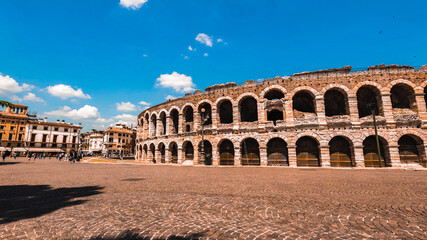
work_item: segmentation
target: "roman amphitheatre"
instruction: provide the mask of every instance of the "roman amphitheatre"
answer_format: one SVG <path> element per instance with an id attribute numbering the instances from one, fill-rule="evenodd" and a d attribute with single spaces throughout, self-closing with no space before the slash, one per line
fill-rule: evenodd
<path id="1" fill-rule="evenodd" d="M 340 167 L 357 167 L 425 168 L 427 161 L 426 157 L 427 141 L 427 65 L 419 67 L 392 65 L 377 65 L 358 71 L 349 66 L 342 68 L 296 73 L 289 77 L 277 77 L 258 83 L 251 79 L 242 84 L 230 83 L 214 85 L 206 88 L 204 92 L 197 90 L 193 93 L 187 93 L 184 97 L 163 103 L 145 110 L 138 115 L 138 127 L 136 147 L 136 161 L 149 164 L 205 165 L 224 166 Z M 378 146 L 376 140 L 374 124 L 374 115 L 378 131 Z"/>

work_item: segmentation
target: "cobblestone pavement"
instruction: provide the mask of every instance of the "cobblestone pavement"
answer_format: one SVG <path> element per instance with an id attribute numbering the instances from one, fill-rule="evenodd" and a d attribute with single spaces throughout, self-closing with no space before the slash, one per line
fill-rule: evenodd
<path id="1" fill-rule="evenodd" d="M 11 164 L 0 164 L 0 239 L 209 239 L 370 239 L 427 239 L 427 171 L 348 169 L 311 169 L 240 167 L 207 167 L 153 166 L 114 164 L 71 164 L 54 160 L 38 160 L 30 163 L 23 159 Z"/>

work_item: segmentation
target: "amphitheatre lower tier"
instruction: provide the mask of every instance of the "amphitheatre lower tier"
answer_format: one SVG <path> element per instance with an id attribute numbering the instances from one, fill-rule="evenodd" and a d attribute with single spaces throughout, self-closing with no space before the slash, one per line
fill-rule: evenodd
<path id="1" fill-rule="evenodd" d="M 352 71 L 351 67 L 293 74 L 291 77 L 278 77 L 265 80 L 260 84 L 250 79 L 240 86 L 235 83 L 220 84 L 206 88 L 204 92 L 197 90 L 192 94 L 188 92 L 184 97 L 163 103 L 145 110 L 138 117 L 138 126 L 135 152 L 136 160 L 148 164 L 219 165 L 252 166 L 288 166 L 292 167 L 305 166 L 330 167 L 404 167 L 421 168 L 426 167 L 427 133 L 427 64 L 418 68 L 394 65 L 371 66 L 366 71 Z M 378 131 L 378 142 L 375 133 L 374 120 Z"/>

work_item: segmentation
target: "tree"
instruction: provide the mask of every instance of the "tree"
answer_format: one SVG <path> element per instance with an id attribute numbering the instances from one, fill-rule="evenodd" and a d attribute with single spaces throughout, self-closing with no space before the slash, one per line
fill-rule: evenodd
<path id="1" fill-rule="evenodd" d="M 0 106 L 1 108 L 5 107 L 9 107 L 13 104 L 9 102 L 4 100 L 0 100 Z"/>

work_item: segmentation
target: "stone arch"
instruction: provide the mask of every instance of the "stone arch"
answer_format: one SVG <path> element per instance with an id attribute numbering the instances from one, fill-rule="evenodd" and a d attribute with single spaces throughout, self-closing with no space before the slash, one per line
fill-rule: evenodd
<path id="1" fill-rule="evenodd" d="M 377 143 L 376 140 L 375 135 L 371 135 L 367 137 L 366 137 L 363 142 L 363 151 L 364 155 L 365 167 L 378 167 L 380 166 L 379 162 L 378 153 Z M 390 166 L 390 157 L 388 141 L 383 137 L 379 136 L 379 140 L 381 159 L 381 166 Z"/>
<path id="2" fill-rule="evenodd" d="M 163 110 L 159 113 L 159 117 L 161 125 L 159 127 L 158 125 L 160 132 L 159 130 L 160 135 L 165 135 L 166 133 L 167 118 L 166 120 L 167 112 L 164 110 Z"/>
<path id="3" fill-rule="evenodd" d="M 282 120 L 284 120 L 284 116 L 283 111 L 280 111 L 276 109 L 274 109 L 272 110 L 267 112 L 267 121 L 273 121 L 273 124 L 276 125 L 277 121 Z"/>
<path id="4" fill-rule="evenodd" d="M 154 143 L 151 143 L 149 149 L 149 153 L 151 157 L 152 160 L 150 160 L 154 163 L 156 163 L 156 158 L 155 151 L 156 153 L 156 148 Z"/>
<path id="5" fill-rule="evenodd" d="M 157 126 L 158 128 L 157 123 L 157 118 L 158 118 L 156 113 L 154 112 L 153 112 L 150 117 L 150 122 L 151 132 L 151 136 L 156 136 Z"/>
<path id="6" fill-rule="evenodd" d="M 219 119 L 218 123 L 224 124 L 233 123 L 233 105 L 234 107 L 233 101 L 231 98 L 227 97 L 222 97 L 224 98 L 220 98 L 221 100 L 218 99 L 215 103 L 215 106 L 217 106 L 217 108 Z"/>
<path id="7" fill-rule="evenodd" d="M 210 141 L 205 139 L 205 140 L 199 142 L 198 147 L 199 150 L 198 153 L 199 164 L 202 165 L 212 165 L 212 149 L 213 151 L 212 145 Z M 204 153 L 204 158 L 202 155 L 202 149 Z M 203 149 L 202 146 L 202 142 L 203 144 Z"/>
<path id="8" fill-rule="evenodd" d="M 261 92 L 260 97 L 262 98 L 266 98 L 265 95 L 269 92 L 273 90 L 275 90 L 279 91 L 283 94 L 283 98 L 287 92 L 287 90 L 283 87 L 279 85 L 272 85 L 267 87 Z"/>
<path id="9" fill-rule="evenodd" d="M 321 96 L 318 91 L 311 87 L 305 86 L 300 86 L 302 87 L 298 87 L 292 90 L 293 91 L 286 95 L 286 100 L 292 100 L 295 94 L 301 91 L 306 91 L 310 93 L 313 97 L 314 98 L 316 98 L 316 96 Z"/>
<path id="10" fill-rule="evenodd" d="M 166 163 L 166 148 L 164 143 L 162 142 L 161 141 L 158 145 L 158 150 L 160 153 L 160 161 L 158 162 L 162 163 Z"/>
<path id="11" fill-rule="evenodd" d="M 420 164 L 426 167 L 426 163 L 424 159 L 425 158 L 425 154 L 424 143 L 423 139 L 416 135 L 412 134 L 404 134 L 399 138 L 398 143 L 399 155 L 401 163 L 407 164 L 410 163 L 415 163 Z"/>
<path id="12" fill-rule="evenodd" d="M 169 113 L 170 119 L 171 117 L 172 125 L 171 124 L 172 129 L 170 131 L 170 133 L 175 134 L 177 134 L 179 129 L 179 109 L 175 107 L 171 109 Z"/>
<path id="13" fill-rule="evenodd" d="M 244 166 L 251 166 L 249 165 L 255 166 L 259 166 L 260 164 L 260 147 L 258 141 L 253 138 L 249 137 L 242 140 L 240 148 L 241 152 L 241 164 Z"/>
<path id="14" fill-rule="evenodd" d="M 383 108 L 382 97 L 381 99 L 382 94 L 380 88 L 377 87 L 378 84 L 364 84 L 366 85 L 362 85 L 357 89 L 356 93 L 357 101 L 358 106 L 359 118 L 363 118 L 364 117 L 369 116 L 372 114 L 370 109 L 369 108 L 368 104 L 373 104 L 375 107 L 375 114 L 383 116 L 384 115 Z"/>
<path id="15" fill-rule="evenodd" d="M 184 121 L 183 126 L 184 127 L 183 132 L 191 132 L 192 130 L 193 125 L 192 124 L 194 121 L 194 105 L 190 104 L 186 104 L 183 108 L 182 112 Z"/>
<path id="16" fill-rule="evenodd" d="M 184 161 L 190 160 L 191 161 L 195 160 L 194 159 L 194 149 L 193 145 L 191 141 L 185 141 L 182 146 L 183 156 Z"/>
<path id="17" fill-rule="evenodd" d="M 416 113 L 417 112 L 418 112 L 417 104 L 416 103 L 415 92 L 414 88 L 406 83 L 396 83 L 391 87 L 390 92 L 390 96 L 393 110 L 398 109 L 409 109 Z"/>
<path id="18" fill-rule="evenodd" d="M 199 114 L 201 120 L 202 116 L 203 117 L 207 120 L 202 123 L 202 121 L 200 121 L 201 124 L 206 125 L 211 125 L 212 123 L 212 102 L 208 100 L 202 100 L 196 105 L 198 106 L 197 110 Z M 201 112 L 203 108 L 205 112 Z"/>
<path id="19" fill-rule="evenodd" d="M 297 92 L 292 96 L 292 108 L 294 113 L 294 117 L 299 117 L 311 115 L 316 115 L 316 95 L 311 92 L 312 91 L 306 90 L 301 90 Z"/>
<path id="20" fill-rule="evenodd" d="M 328 117 L 343 115 L 349 115 L 350 113 L 347 93 L 344 88 L 334 87 L 327 90 L 326 90 L 324 94 L 325 114 Z"/>
<path id="21" fill-rule="evenodd" d="M 220 159 L 220 165 L 234 165 L 234 158 L 235 154 L 234 145 L 232 141 L 228 139 L 221 139 L 217 146 L 218 146 L 218 148 Z"/>
<path id="22" fill-rule="evenodd" d="M 270 166 L 289 166 L 288 149 L 287 143 L 281 138 L 279 137 L 275 137 L 270 139 L 267 143 L 267 165 Z"/>
<path id="23" fill-rule="evenodd" d="M 319 142 L 315 138 L 308 136 L 303 136 L 298 139 L 296 143 L 297 165 L 298 166 L 302 166 L 319 167 L 321 163 L 320 160 L 320 146 Z"/>
<path id="24" fill-rule="evenodd" d="M 242 94 L 239 98 L 238 104 L 239 108 L 240 121 L 243 122 L 254 122 L 258 121 L 258 102 L 257 97 L 254 97 L 255 94 L 251 94 L 245 93 L 247 94 Z"/>
<path id="25" fill-rule="evenodd" d="M 170 162 L 174 164 L 178 163 L 178 146 L 176 142 L 175 141 L 171 141 L 169 144 L 169 148 L 170 154 L 171 157 Z"/>
<path id="26" fill-rule="evenodd" d="M 145 159 L 142 160 L 147 160 L 148 161 L 149 160 L 148 155 L 148 148 L 147 144 L 144 144 L 143 148 Z"/>
<path id="27" fill-rule="evenodd" d="M 355 165 L 354 150 L 354 146 L 350 138 L 343 136 L 339 135 L 334 137 L 329 141 L 329 145 L 330 161 L 331 167 L 354 167 Z"/>

